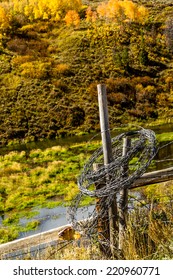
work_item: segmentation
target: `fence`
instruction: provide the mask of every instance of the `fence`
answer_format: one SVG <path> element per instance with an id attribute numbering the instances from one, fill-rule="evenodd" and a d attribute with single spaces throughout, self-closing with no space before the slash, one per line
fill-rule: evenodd
<path id="1" fill-rule="evenodd" d="M 85 165 L 79 177 L 78 182 L 80 193 L 74 201 L 69 209 L 69 217 L 70 223 L 68 227 L 73 227 L 82 237 L 87 237 L 90 241 L 92 237 L 96 238 L 100 246 L 101 252 L 108 257 L 114 258 L 118 251 L 121 256 L 125 240 L 124 239 L 127 223 L 127 218 L 129 207 L 129 194 L 130 190 L 140 187 L 162 182 L 173 180 L 173 167 L 162 170 L 145 173 L 146 169 L 150 164 L 157 152 L 157 144 L 154 132 L 150 130 L 141 128 L 138 130 L 125 132 L 111 139 L 109 124 L 106 91 L 105 85 L 98 85 L 98 93 L 100 120 L 102 141 L 102 147 L 95 151 L 89 160 Z M 8 253 L 13 252 L 13 256 L 21 256 L 31 250 L 38 251 L 50 246 L 54 246 L 58 244 L 62 244 L 59 238 L 60 228 L 43 233 L 39 235 L 8 243 L 0 246 L 0 253 L 4 254 L 8 257 Z M 94 197 L 96 201 L 94 211 L 89 214 L 88 218 L 83 221 L 78 221 L 76 213 L 81 201 L 82 197 L 87 195 Z M 133 197 L 131 200 L 141 201 L 139 197 L 137 199 Z"/>
<path id="2" fill-rule="evenodd" d="M 150 184 L 162 182 L 173 179 L 173 168 L 147 173 L 145 171 L 151 163 L 157 152 L 157 143 L 155 133 L 150 130 L 141 128 L 136 131 L 125 132 L 112 139 L 111 138 L 109 125 L 106 89 L 105 85 L 98 85 L 98 95 L 100 122 L 102 141 L 102 147 L 95 151 L 89 160 L 85 165 L 78 180 L 78 185 L 81 192 L 74 203 L 70 210 L 69 215 L 74 228 L 78 231 L 86 234 L 90 236 L 97 231 L 97 236 L 101 251 L 108 256 L 114 257 L 118 250 L 120 254 L 123 247 L 128 208 L 128 191 L 141 186 L 145 186 Z M 90 216 L 88 222 L 88 226 L 80 226 L 76 219 L 76 211 L 80 204 L 81 198 L 86 195 L 96 198 L 96 206 L 94 211 Z M 92 215 L 92 224 L 91 222 Z"/>

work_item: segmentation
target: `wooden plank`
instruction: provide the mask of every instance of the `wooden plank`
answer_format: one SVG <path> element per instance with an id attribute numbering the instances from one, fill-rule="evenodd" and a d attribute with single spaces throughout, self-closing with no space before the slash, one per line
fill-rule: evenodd
<path id="1" fill-rule="evenodd" d="M 168 168 L 160 170 L 147 173 L 145 173 L 138 179 L 134 182 L 130 188 L 131 189 L 145 186 L 153 184 L 155 184 L 168 181 L 173 180 L 173 167 L 169 167 L 171 168 Z"/>

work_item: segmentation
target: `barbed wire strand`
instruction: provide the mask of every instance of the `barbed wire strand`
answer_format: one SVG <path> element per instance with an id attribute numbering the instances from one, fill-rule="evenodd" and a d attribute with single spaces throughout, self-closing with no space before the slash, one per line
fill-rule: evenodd
<path id="1" fill-rule="evenodd" d="M 74 229 L 81 233 L 82 235 L 91 237 L 98 238 L 97 230 L 98 224 L 98 220 L 102 219 L 109 224 L 109 219 L 107 213 L 108 210 L 113 201 L 114 197 L 123 189 L 128 189 L 133 182 L 144 174 L 158 151 L 158 145 L 155 134 L 152 130 L 143 128 L 138 126 L 138 130 L 135 130 L 124 132 L 114 137 L 111 142 L 113 159 L 109 165 L 105 166 L 104 161 L 103 149 L 102 146 L 96 150 L 85 164 L 77 181 L 80 192 L 73 201 L 71 207 L 68 208 L 68 218 Z M 82 221 L 77 221 L 77 210 L 80 206 L 82 201 L 86 196 L 92 197 L 99 201 L 99 212 L 95 204 L 93 212 L 86 218 Z M 124 157 L 122 152 L 123 148 L 123 138 L 130 137 L 131 139 L 131 147 Z M 103 236 L 98 241 L 107 245 L 111 242 Z M 94 164 L 99 164 L 98 168 L 96 171 L 92 168 Z M 123 172 L 124 168 L 121 167 L 128 165 L 128 171 Z M 101 185 L 101 188 L 96 188 L 96 185 Z M 107 180 L 108 176 L 110 180 Z"/>

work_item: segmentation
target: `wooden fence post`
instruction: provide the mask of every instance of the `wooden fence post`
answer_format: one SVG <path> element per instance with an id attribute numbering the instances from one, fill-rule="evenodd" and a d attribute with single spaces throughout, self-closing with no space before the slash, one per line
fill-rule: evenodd
<path id="1" fill-rule="evenodd" d="M 108 167 L 109 163 L 111 163 L 112 159 L 112 151 L 111 138 L 109 126 L 108 110 L 107 101 L 106 90 L 106 86 L 103 84 L 99 84 L 98 86 L 97 84 L 98 95 L 99 111 L 100 121 L 101 133 L 103 150 L 104 162 L 105 168 Z M 108 210 L 109 216 L 109 228 L 110 234 L 109 232 L 110 237 L 111 251 L 112 255 L 114 255 L 114 247 L 116 242 L 115 239 L 115 233 L 117 232 L 117 228 L 116 224 L 117 220 L 117 206 L 116 197 L 115 195 L 113 202 L 110 206 Z M 107 180 L 109 180 L 109 172 L 108 170 L 108 175 Z"/>
<path id="2" fill-rule="evenodd" d="M 110 238 L 109 233 L 109 216 L 108 209 L 105 209 L 104 204 L 104 198 L 96 198 L 96 211 L 98 215 L 97 224 L 97 229 L 99 244 L 100 249 L 102 253 L 104 253 L 105 256 L 109 257 L 111 254 L 110 248 L 108 242 L 107 242 L 109 239 Z M 98 190 L 105 186 L 105 182 L 104 181 L 97 184 L 95 186 L 96 190 Z M 101 164 L 96 163 L 94 164 L 93 165 L 93 170 L 96 171 L 98 170 L 101 165 Z"/>
<path id="3" fill-rule="evenodd" d="M 126 225 L 127 216 L 128 208 L 128 189 L 121 189 L 119 193 L 119 205 L 118 209 L 119 215 L 119 242 L 118 246 L 120 251 L 122 251 L 123 248 L 124 236 Z M 129 137 L 125 137 L 124 139 L 123 137 L 123 148 L 122 155 L 125 156 L 128 152 L 130 148 L 131 144 L 131 140 Z M 128 177 L 128 162 L 126 165 L 122 166 L 122 177 Z"/>

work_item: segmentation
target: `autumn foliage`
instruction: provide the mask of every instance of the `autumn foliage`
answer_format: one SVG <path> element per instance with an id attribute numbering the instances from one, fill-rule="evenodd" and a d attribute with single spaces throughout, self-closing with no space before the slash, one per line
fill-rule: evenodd
<path id="1" fill-rule="evenodd" d="M 74 10 L 69 10 L 66 15 L 64 19 L 66 23 L 67 26 L 71 26 L 71 25 L 76 27 L 79 26 L 80 22 L 80 18 L 78 13 Z"/>
<path id="2" fill-rule="evenodd" d="M 122 1 L 110 0 L 106 3 L 104 2 L 99 5 L 97 9 L 97 14 L 98 12 L 99 17 L 111 19 L 115 20 L 119 20 L 124 21 L 122 20 L 130 21 L 134 21 L 143 22 L 147 17 L 148 13 L 147 9 L 143 6 L 140 6 L 135 3 L 131 1 L 126 0 Z"/>
<path id="3" fill-rule="evenodd" d="M 10 27 L 10 15 L 3 6 L 0 6 L 0 31 L 2 32 L 8 28 Z"/>
<path id="4" fill-rule="evenodd" d="M 0 30 L 3 31 L 7 29 L 14 20 L 14 18 L 19 17 L 23 19 L 23 22 L 32 22 L 40 20 L 47 21 L 51 21 L 56 22 L 65 21 L 67 26 L 79 26 L 80 22 L 80 18 L 79 13 L 82 8 L 82 0 L 48 0 L 22 0 L 24 1 L 16 0 L 11 0 L 7 3 L 5 5 L 3 1 L 0 5 Z M 138 5 L 134 2 L 125 0 L 123 1 L 114 0 L 110 0 L 107 2 L 103 2 L 98 5 L 97 9 L 93 10 L 89 5 L 86 11 L 86 22 L 94 22 L 98 19 L 108 19 L 114 21 L 133 21 L 144 22 L 147 18 L 148 13 L 147 9 L 143 6 Z"/>
<path id="5" fill-rule="evenodd" d="M 103 83 L 107 84 L 108 102 L 110 109 L 110 124 L 132 122 L 137 120 L 146 121 L 168 116 L 168 121 L 172 116 L 173 101 L 172 48 L 173 44 L 172 19 L 172 6 L 164 4 L 150 6 L 146 5 L 146 1 L 114 0 L 96 1 L 90 0 L 86 1 L 78 0 L 0 0 L 0 7 L 0 95 L 0 130 L 1 136 L 0 143 L 8 139 L 25 138 L 30 140 L 56 137 L 74 134 L 82 131 L 89 132 L 100 129 L 98 112 L 97 83 Z M 144 3 L 145 7 L 140 4 Z"/>
<path id="6" fill-rule="evenodd" d="M 78 18 L 76 19 L 77 15 L 76 15 L 79 10 L 81 9 L 82 5 L 82 1 L 80 0 L 48 0 L 50 1 L 44 0 L 22 0 L 24 1 L 16 0 L 9 0 L 9 3 L 6 5 L 4 5 L 3 1 L 0 5 L 0 29 L 6 28 L 9 24 L 10 20 L 10 16 L 13 17 L 19 16 L 24 18 L 24 22 L 26 20 L 31 22 L 39 20 L 50 20 L 54 22 L 58 22 L 62 20 L 66 14 L 67 12 L 68 14 L 67 18 L 67 24 L 69 24 L 69 20 L 70 16 L 74 21 L 74 25 L 77 25 L 76 20 L 78 23 L 79 19 Z M 73 13 L 68 13 L 70 11 L 73 11 Z"/>

